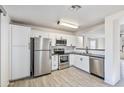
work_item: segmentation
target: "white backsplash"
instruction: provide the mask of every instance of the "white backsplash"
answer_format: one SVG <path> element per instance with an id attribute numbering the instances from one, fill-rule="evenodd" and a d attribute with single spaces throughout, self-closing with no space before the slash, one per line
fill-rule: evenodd
<path id="1" fill-rule="evenodd" d="M 105 55 L 105 51 L 94 50 L 90 50 L 87 52 L 94 54 Z"/>
<path id="2" fill-rule="evenodd" d="M 74 47 L 70 46 L 55 46 L 53 47 L 52 48 L 52 52 L 53 54 L 53 49 L 56 48 L 64 48 L 65 49 L 65 53 L 75 52 L 74 51 Z"/>
<path id="3" fill-rule="evenodd" d="M 84 50 L 80 49 L 76 49 L 75 47 L 71 47 L 70 45 L 70 47 L 66 46 L 56 46 L 52 47 L 52 51 L 54 48 L 64 48 L 65 49 L 65 53 L 75 52 L 78 53 L 86 53 L 86 50 L 82 49 Z M 105 53 L 105 51 L 93 50 L 88 50 L 88 53 L 96 54 L 100 55 L 104 55 Z M 53 54 L 53 51 L 52 52 Z"/>
<path id="4" fill-rule="evenodd" d="M 96 54 L 103 55 L 105 54 L 105 51 L 93 50 L 88 50 L 88 53 Z M 86 50 L 83 50 L 75 49 L 74 52 L 81 53 L 86 53 Z"/>

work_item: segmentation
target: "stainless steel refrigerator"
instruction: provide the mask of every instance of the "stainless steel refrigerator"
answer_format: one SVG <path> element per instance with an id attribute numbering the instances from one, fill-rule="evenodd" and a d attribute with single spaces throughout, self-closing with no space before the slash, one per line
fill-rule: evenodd
<path id="1" fill-rule="evenodd" d="M 34 37 L 36 38 L 31 38 L 31 76 L 38 76 L 46 74 L 51 73 L 51 67 L 52 69 L 51 64 L 51 53 L 50 46 L 51 48 L 51 43 L 50 39 L 46 38 L 38 37 Z"/>

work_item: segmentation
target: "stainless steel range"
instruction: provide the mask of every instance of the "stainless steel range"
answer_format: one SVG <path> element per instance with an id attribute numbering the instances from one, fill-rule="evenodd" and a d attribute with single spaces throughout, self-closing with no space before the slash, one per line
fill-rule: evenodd
<path id="1" fill-rule="evenodd" d="M 69 55 L 67 54 L 62 54 L 64 55 L 59 55 L 59 69 L 62 69 L 70 67 L 69 66 Z"/>

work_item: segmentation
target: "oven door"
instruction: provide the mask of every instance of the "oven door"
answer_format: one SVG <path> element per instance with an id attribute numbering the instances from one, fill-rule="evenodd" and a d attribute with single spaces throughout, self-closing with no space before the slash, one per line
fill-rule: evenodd
<path id="1" fill-rule="evenodd" d="M 59 58 L 59 70 L 64 69 L 69 67 L 69 55 L 60 55 Z"/>
<path id="2" fill-rule="evenodd" d="M 60 64 L 66 63 L 69 62 L 69 56 L 67 55 L 60 55 L 60 59 L 59 57 L 60 61 L 59 59 Z"/>

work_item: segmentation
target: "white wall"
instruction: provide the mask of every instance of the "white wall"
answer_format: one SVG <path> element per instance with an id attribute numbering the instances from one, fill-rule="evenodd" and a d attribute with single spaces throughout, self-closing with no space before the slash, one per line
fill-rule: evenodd
<path id="1" fill-rule="evenodd" d="M 93 25 L 95 26 L 88 27 L 85 29 L 75 32 L 76 35 L 89 34 L 94 35 L 96 33 L 100 35 L 100 36 L 105 34 L 105 27 L 104 23 L 100 23 L 102 24 Z"/>
<path id="2" fill-rule="evenodd" d="M 26 26 L 27 27 L 31 27 L 32 29 L 32 31 L 37 31 L 35 32 L 40 31 L 42 32 L 40 33 L 44 32 L 49 33 L 54 33 L 63 34 L 70 35 L 74 35 L 76 34 L 72 31 L 73 32 L 69 31 L 59 30 L 56 29 L 43 27 L 30 25 L 24 24 L 19 23 L 11 22 L 11 24 L 18 25 Z"/>
<path id="3" fill-rule="evenodd" d="M 106 40 L 105 45 L 105 82 L 111 84 L 111 85 L 115 85 L 120 79 L 120 26 L 118 16 L 117 19 L 112 16 L 109 16 L 105 18 L 105 42 Z"/>
<path id="4" fill-rule="evenodd" d="M 100 23 L 102 24 L 98 24 L 87 28 L 76 32 L 76 33 L 74 34 L 79 35 L 84 37 L 84 48 L 89 45 L 88 38 L 92 38 L 97 39 L 97 48 L 100 49 L 104 49 L 105 47 L 105 27 L 104 23 Z"/>
<path id="5" fill-rule="evenodd" d="M 94 31 L 94 35 L 92 32 L 92 30 L 90 34 L 90 32 L 88 33 L 83 34 L 84 39 L 84 43 L 85 47 L 88 46 L 89 46 L 89 39 L 96 39 L 97 41 L 97 49 L 105 49 L 105 38 L 104 33 L 102 34 L 103 33 L 100 34 Z M 91 33 L 92 33 L 92 34 L 91 35 Z"/>
<path id="6" fill-rule="evenodd" d="M 0 19 L 1 17 L 0 23 L 1 21 L 0 25 L 1 29 L 0 27 L 0 85 L 4 87 L 7 86 L 8 86 L 9 82 L 9 73 L 8 70 L 9 72 L 8 68 L 9 60 L 9 56 L 8 51 L 9 53 L 8 47 L 9 49 L 8 44 L 8 33 L 9 23 L 9 19 L 8 15 L 4 16 L 3 16 L 2 12 L 0 16 L 1 16 Z"/>

